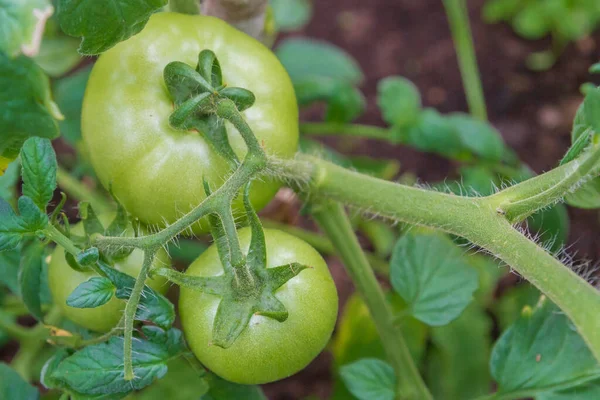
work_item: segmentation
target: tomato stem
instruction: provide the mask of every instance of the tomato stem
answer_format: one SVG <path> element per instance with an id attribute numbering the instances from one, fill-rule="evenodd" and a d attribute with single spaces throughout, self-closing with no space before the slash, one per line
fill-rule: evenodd
<path id="1" fill-rule="evenodd" d="M 144 255 L 143 265 L 136 280 L 131 294 L 124 311 L 124 370 L 125 372 L 124 379 L 129 381 L 135 379 L 132 361 L 132 347 L 133 325 L 141 295 L 151 265 L 152 265 L 156 251 L 147 250 Z"/>
<path id="2" fill-rule="evenodd" d="M 585 166 L 587 162 L 578 159 L 491 196 L 476 198 L 459 196 L 405 186 L 361 174 L 313 157 L 304 156 L 295 160 L 274 160 L 268 168 L 281 178 L 286 178 L 314 198 L 326 198 L 391 219 L 411 224 L 435 228 L 467 239 L 475 245 L 484 249 L 516 270 L 557 304 L 573 322 L 596 358 L 600 360 L 600 321 L 594 313 L 600 308 L 600 292 L 548 252 L 512 226 L 505 213 L 497 211 L 505 199 L 533 197 L 530 206 L 531 212 L 554 203 L 572 190 L 573 186 L 560 184 L 574 174 L 574 165 Z M 536 193 L 555 187 L 548 196 L 535 197 Z M 580 181 L 588 179 L 585 175 Z"/>
<path id="3" fill-rule="evenodd" d="M 474 49 L 473 38 L 469 22 L 468 11 L 465 0 L 444 0 L 443 2 L 445 7 L 458 59 L 464 87 L 470 111 L 473 116 L 482 120 L 487 120 L 487 115 L 486 106 L 481 81 Z"/>
<path id="4" fill-rule="evenodd" d="M 373 139 L 385 140 L 388 141 L 393 138 L 389 129 L 375 126 L 360 124 L 327 123 L 326 123 L 300 123 L 300 133 L 308 135 L 334 135 L 355 136 Z"/>
<path id="5" fill-rule="evenodd" d="M 394 317 L 383 292 L 367 259 L 358 241 L 344 209 L 340 204 L 331 202 L 324 206 L 315 206 L 313 212 L 313 217 L 331 240 L 343 261 L 347 271 L 361 296 L 364 300 L 374 321 L 387 354 L 393 364 L 397 380 L 397 398 L 409 400 L 426 400 L 432 398 L 411 356 L 406 343 L 402 334 L 394 325 Z"/>

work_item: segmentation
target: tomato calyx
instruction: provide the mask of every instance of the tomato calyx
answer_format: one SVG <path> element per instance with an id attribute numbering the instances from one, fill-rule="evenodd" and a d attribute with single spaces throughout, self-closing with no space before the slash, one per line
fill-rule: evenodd
<path id="1" fill-rule="evenodd" d="M 165 83 L 174 103 L 174 110 L 169 119 L 169 124 L 175 129 L 184 131 L 195 130 L 204 136 L 222 156 L 233 163 L 240 163 L 229 143 L 225 126 L 220 122 L 216 112 L 219 102 L 225 99 L 233 101 L 238 111 L 243 111 L 252 106 L 256 100 L 254 94 L 248 90 L 236 87 L 229 87 L 223 83 L 221 68 L 215 53 L 210 50 L 203 50 L 199 55 L 197 64 L 195 69 L 187 64 L 177 61 L 171 62 L 165 67 L 163 75 Z"/>
<path id="2" fill-rule="evenodd" d="M 288 311 L 274 294 L 278 289 L 305 269 L 309 267 L 296 262 L 267 269 L 267 258 L 264 232 L 259 219 L 252 207 L 249 198 L 249 184 L 244 192 L 244 204 L 251 229 L 251 240 L 248 251 L 240 265 L 234 267 L 232 260 L 231 240 L 238 240 L 237 236 L 232 238 L 228 236 L 222 221 L 217 215 L 210 215 L 209 220 L 213 237 L 216 244 L 220 260 L 224 271 L 222 275 L 205 277 L 185 275 L 169 268 L 162 268 L 152 271 L 152 275 L 160 275 L 179 285 L 221 297 L 213 325 L 212 344 L 224 348 L 229 348 L 247 327 L 253 315 L 258 315 L 284 322 L 288 317 Z"/>
<path id="3" fill-rule="evenodd" d="M 248 185 L 244 195 L 244 203 L 251 230 L 251 240 L 248 253 L 245 258 L 245 264 L 239 267 L 233 267 L 230 262 L 230 251 L 227 238 L 223 236 L 223 227 L 219 218 L 211 218 L 211 223 L 220 258 L 224 269 L 223 279 L 229 282 L 228 291 L 222 294 L 222 299 L 217 310 L 213 327 L 212 344 L 225 348 L 230 347 L 247 326 L 253 315 L 261 315 L 282 322 L 288 318 L 288 312 L 283 304 L 275 296 L 276 290 L 298 274 L 307 267 L 297 263 L 293 263 L 272 268 L 266 268 L 267 260 L 265 238 L 261 223 L 250 203 Z"/>

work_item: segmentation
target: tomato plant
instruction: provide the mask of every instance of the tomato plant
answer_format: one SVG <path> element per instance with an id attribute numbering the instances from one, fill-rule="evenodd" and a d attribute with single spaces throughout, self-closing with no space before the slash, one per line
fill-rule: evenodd
<path id="1" fill-rule="evenodd" d="M 422 97 L 419 83 L 402 76 L 385 76 L 376 83 L 347 52 L 329 43 L 295 34 L 276 41 L 278 33 L 308 27 L 313 5 L 308 0 L 266 1 L 192 0 L 123 0 L 117 1 L 27 0 L 0 3 L 0 109 L 0 351 L 9 364 L 0 364 L 0 399 L 138 399 L 175 398 L 183 400 L 265 399 L 262 384 L 283 381 L 263 388 L 269 393 L 301 387 L 299 397 L 315 394 L 304 378 L 329 384 L 332 400 L 524 399 L 600 399 L 600 297 L 592 270 L 568 255 L 570 206 L 594 210 L 600 206 L 600 88 L 589 82 L 573 122 L 571 145 L 550 171 L 538 174 L 506 142 L 489 120 L 465 0 L 445 0 L 438 6 L 445 7 L 469 111 L 444 113 L 429 106 L 432 90 Z M 449 175 L 442 181 L 416 186 L 414 174 L 397 160 L 351 151 L 368 140 L 378 140 L 391 149 L 400 146 L 448 160 Z M 586 27 L 528 12 L 534 25 L 557 25 L 578 34 Z M 348 11 L 335 20 L 346 30 L 364 25 Z M 355 122 L 365 113 L 379 113 L 379 126 Z M 526 4 L 500 0 L 489 3 L 521 9 Z M 309 107 L 308 122 L 299 122 L 298 106 Z M 338 293 L 332 275 L 341 286 L 341 313 L 338 321 Z M 551 1 L 546 11 L 574 5 Z M 338 135 L 337 140 L 319 141 L 312 136 Z M 259 217 L 257 212 L 279 192 L 274 202 Z M 508 277 L 509 270 L 524 279 Z"/>

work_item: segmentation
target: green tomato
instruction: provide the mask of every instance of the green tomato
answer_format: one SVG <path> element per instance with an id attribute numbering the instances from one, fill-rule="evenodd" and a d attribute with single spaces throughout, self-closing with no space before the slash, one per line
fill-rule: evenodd
<path id="1" fill-rule="evenodd" d="M 243 112 L 243 116 L 269 155 L 287 158 L 295 154 L 298 142 L 298 111 L 293 87 L 287 73 L 273 53 L 259 42 L 216 18 L 168 13 L 159 13 L 152 16 L 143 31 L 102 54 L 92 70 L 85 93 L 82 115 L 82 134 L 93 166 L 104 187 L 112 186 L 112 191 L 129 212 L 148 224 L 162 224 L 172 222 L 204 200 L 203 178 L 214 188 L 219 187 L 231 172 L 227 163 L 198 132 L 174 130 L 169 124 L 169 116 L 173 111 L 173 104 L 163 80 L 163 69 L 171 61 L 181 61 L 195 68 L 200 50 L 211 49 L 216 54 L 221 66 L 224 83 L 252 91 L 256 97 L 255 105 Z M 256 209 L 262 208 L 274 196 L 280 184 L 269 179 L 254 182 L 251 193 L 251 201 Z M 231 146 L 241 159 L 247 150 L 241 135 L 227 122 L 228 135 Z M 235 205 L 236 210 L 242 210 L 241 199 Z M 193 228 L 198 232 L 207 229 L 204 222 L 204 228 Z"/>
<path id="2" fill-rule="evenodd" d="M 216 374 L 229 381 L 244 384 L 261 384 L 285 378 L 305 368 L 326 346 L 334 329 L 338 307 L 338 300 L 336 288 L 325 262 L 316 250 L 302 240 L 283 232 L 275 230 L 265 230 L 267 257 L 267 268 L 298 262 L 309 267 L 287 282 L 276 291 L 275 295 L 285 306 L 289 314 L 288 319 L 282 323 L 264 316 L 254 315 L 246 328 L 231 346 L 226 349 L 211 345 L 213 322 L 220 301 L 220 297 L 181 287 L 179 310 L 184 333 L 191 349 L 200 362 Z M 214 244 L 198 258 L 185 273 L 192 276 L 216 276 L 224 272 Z M 240 244 L 247 253 L 251 237 L 250 229 L 239 230 Z"/>
<path id="3" fill-rule="evenodd" d="M 98 332 L 106 332 L 112 329 L 119 321 L 125 308 L 126 302 L 113 296 L 106 304 L 93 308 L 78 308 L 67 306 L 66 300 L 76 287 L 91 278 L 99 275 L 92 270 L 80 272 L 71 268 L 65 258 L 65 251 L 61 246 L 57 246 L 52 254 L 48 269 L 48 279 L 53 302 L 60 307 L 63 315 L 84 328 Z M 116 262 L 113 267 L 117 270 L 136 278 L 143 264 L 144 252 L 136 248 L 129 256 Z M 161 277 L 156 277 L 152 279 L 147 279 L 146 284 L 158 292 L 163 294 L 167 292 L 169 285 L 166 279 Z M 170 261 L 166 252 L 162 250 L 157 253 L 153 266 L 162 266 L 169 265 Z M 71 230 L 77 234 L 83 233 L 82 227 L 80 223 Z M 107 223 L 101 216 L 102 222 Z"/>

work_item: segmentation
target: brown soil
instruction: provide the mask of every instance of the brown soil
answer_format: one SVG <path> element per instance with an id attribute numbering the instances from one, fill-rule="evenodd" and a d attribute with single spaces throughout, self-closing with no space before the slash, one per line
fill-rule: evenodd
<path id="1" fill-rule="evenodd" d="M 454 49 L 441 0 L 329 0 L 313 2 L 316 15 L 302 32 L 296 34 L 329 41 L 343 48 L 359 61 L 366 78 L 361 87 L 368 101 L 367 111 L 358 122 L 383 125 L 376 104 L 376 81 L 390 75 L 400 75 L 411 79 L 421 90 L 424 105 L 434 107 L 443 112 L 468 111 Z M 539 173 L 553 168 L 570 145 L 570 127 L 576 110 L 582 99 L 579 89 L 580 84 L 593 79 L 586 71 L 591 64 L 600 60 L 600 33 L 570 45 L 555 66 L 547 72 L 532 72 L 525 67 L 525 57 L 532 52 L 547 49 L 549 41 L 525 41 L 514 34 L 509 26 L 503 24 L 487 25 L 479 17 L 484 0 L 471 0 L 469 4 L 473 35 L 491 122 L 502 134 L 505 140 L 533 170 Z M 399 159 L 404 171 L 414 172 L 422 181 L 438 180 L 453 174 L 453 165 L 442 158 L 417 152 L 407 148 L 374 141 L 363 141 L 351 151 L 357 154 Z M 325 399 L 331 391 L 330 357 L 324 354 L 301 373 L 289 379 L 264 386 L 270 400 L 302 399 L 310 395 Z M 596 211 L 570 209 L 571 227 L 569 242 L 577 256 L 599 261 L 600 253 L 597 237 L 599 219 Z M 329 260 L 342 297 L 346 298 L 353 288 L 338 262 Z M 314 113 L 308 113 L 305 118 L 312 119 Z"/>

